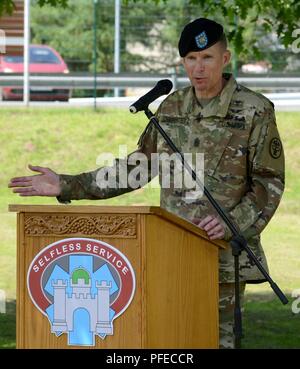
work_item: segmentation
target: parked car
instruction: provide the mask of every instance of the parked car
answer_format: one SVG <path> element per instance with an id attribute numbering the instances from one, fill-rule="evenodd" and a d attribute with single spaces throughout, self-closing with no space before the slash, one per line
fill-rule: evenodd
<path id="1" fill-rule="evenodd" d="M 271 70 L 272 66 L 270 63 L 263 61 L 258 61 L 260 62 L 251 63 L 242 65 L 242 67 L 241 69 L 243 73 L 251 73 L 262 74 L 266 73 Z"/>
<path id="2" fill-rule="evenodd" d="M 30 64 L 29 69 L 31 74 L 65 74 L 69 73 L 68 67 L 58 52 L 51 47 L 46 45 L 30 45 Z M 70 90 L 66 89 L 58 89 L 54 87 L 45 88 L 41 87 L 30 87 L 30 100 L 56 101 L 54 100 L 63 101 L 68 101 L 70 96 Z M 23 60 L 23 56 L 12 56 L 0 54 L 0 73 L 23 73 L 24 69 Z M 23 100 L 23 88 L 19 87 L 2 87 L 2 100 Z"/>

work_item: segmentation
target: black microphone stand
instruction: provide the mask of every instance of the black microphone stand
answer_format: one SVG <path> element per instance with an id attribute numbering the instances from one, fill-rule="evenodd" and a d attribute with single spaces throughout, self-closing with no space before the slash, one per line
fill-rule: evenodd
<path id="1" fill-rule="evenodd" d="M 200 187 L 210 203 L 220 216 L 229 228 L 233 235 L 230 243 L 232 250 L 232 255 L 234 256 L 235 276 L 235 297 L 234 322 L 235 348 L 241 348 L 242 330 L 242 319 L 240 303 L 239 278 L 239 257 L 242 251 L 245 251 L 261 272 L 270 285 L 274 292 L 283 304 L 288 304 L 288 299 L 272 279 L 258 260 L 252 250 L 248 247 L 246 239 L 240 234 L 237 227 L 218 203 L 213 197 L 205 186 L 198 177 L 195 172 L 185 160 L 183 155 L 175 145 L 163 129 L 155 116 L 149 109 L 147 105 L 143 110 L 150 121 L 156 128 L 163 137 L 169 146 L 179 157 L 184 167 L 192 177 L 193 179 Z"/>

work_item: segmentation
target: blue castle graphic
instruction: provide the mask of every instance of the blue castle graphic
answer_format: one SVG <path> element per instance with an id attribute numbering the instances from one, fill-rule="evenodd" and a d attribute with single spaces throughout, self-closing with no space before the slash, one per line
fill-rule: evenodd
<path id="1" fill-rule="evenodd" d="M 73 255 L 69 257 L 69 271 L 68 273 L 58 265 L 55 266 L 44 288 L 53 298 L 53 303 L 47 308 L 46 312 L 51 324 L 51 331 L 58 336 L 64 333 L 68 333 L 68 345 L 83 345 L 95 346 L 95 334 L 103 339 L 108 335 L 113 335 L 113 330 L 112 319 L 116 313 L 110 307 L 110 296 L 115 293 L 119 289 L 106 263 L 93 272 L 93 256 Z"/>

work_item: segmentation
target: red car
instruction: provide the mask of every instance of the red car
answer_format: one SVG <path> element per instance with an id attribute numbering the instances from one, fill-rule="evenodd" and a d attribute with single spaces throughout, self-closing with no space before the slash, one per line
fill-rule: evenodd
<path id="1" fill-rule="evenodd" d="M 45 45 L 30 45 L 30 73 L 35 74 L 35 73 L 52 74 L 65 74 L 69 73 L 67 65 L 57 51 L 50 47 Z M 66 89 L 58 89 L 50 87 L 49 88 L 31 87 L 30 90 L 30 100 L 49 101 L 68 101 L 70 96 L 70 90 Z M 0 73 L 23 73 L 23 56 L 11 56 L 0 54 Z M 20 87 L 2 87 L 2 100 L 23 100 L 23 89 Z"/>

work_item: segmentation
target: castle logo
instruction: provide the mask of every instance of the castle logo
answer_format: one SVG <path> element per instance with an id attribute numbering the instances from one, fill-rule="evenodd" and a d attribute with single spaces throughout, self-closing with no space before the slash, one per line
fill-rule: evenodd
<path id="1" fill-rule="evenodd" d="M 36 255 L 29 268 L 27 276 L 28 291 L 33 303 L 49 320 L 51 327 L 51 332 L 58 336 L 68 334 L 68 344 L 78 346 L 94 346 L 96 335 L 103 339 L 108 335 L 113 335 L 113 321 L 125 311 L 133 299 L 135 288 L 135 276 L 131 264 L 121 252 L 109 244 L 97 240 L 85 238 L 69 238 L 50 244 Z"/>

